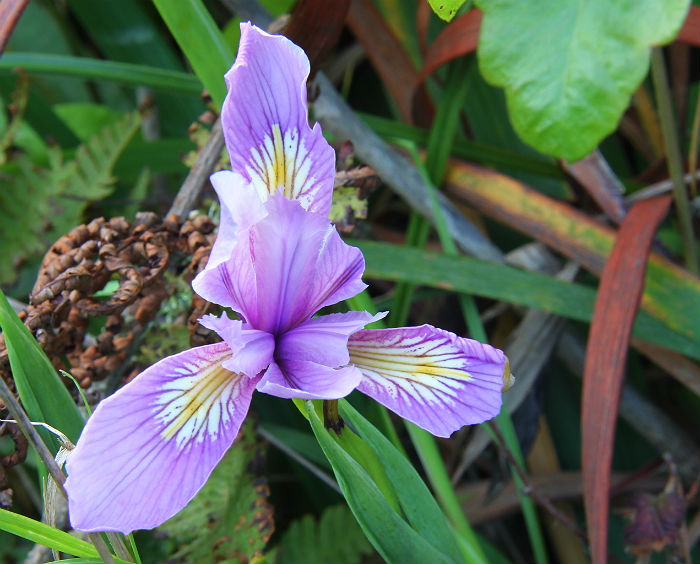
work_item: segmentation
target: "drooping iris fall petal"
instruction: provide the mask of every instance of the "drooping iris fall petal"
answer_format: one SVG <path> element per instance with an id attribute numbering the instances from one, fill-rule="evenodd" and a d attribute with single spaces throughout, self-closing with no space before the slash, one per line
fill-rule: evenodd
<path id="1" fill-rule="evenodd" d="M 287 198 L 298 200 L 304 208 L 328 216 L 330 209 L 335 171 L 335 156 L 333 150 L 323 137 L 318 123 L 311 129 L 308 123 L 306 82 L 309 72 L 309 62 L 303 51 L 283 36 L 271 35 L 248 23 L 242 23 L 240 45 L 235 63 L 225 76 L 228 90 L 222 109 L 222 122 L 225 139 L 233 170 L 245 176 L 256 189 L 262 201 L 282 187 Z"/>
<path id="2" fill-rule="evenodd" d="M 65 487 L 68 494 L 70 518 L 73 527 L 85 531 L 119 531 L 124 533 L 158 526 L 185 506 L 203 486 L 212 471 L 232 444 L 247 413 L 256 380 L 227 371 L 221 364 L 232 356 L 228 344 L 218 343 L 188 350 L 160 361 L 147 369 L 126 386 L 101 402 L 87 423 L 67 464 L 68 476 Z"/>
<path id="3" fill-rule="evenodd" d="M 368 395 L 402 417 L 437 436 L 448 437 L 455 431 L 465 425 L 480 423 L 496 416 L 501 409 L 503 388 L 509 384 L 510 377 L 506 358 L 502 351 L 470 339 L 461 338 L 449 332 L 427 325 L 416 327 L 361 330 L 350 337 L 348 344 L 350 360 L 364 375 L 357 389 Z"/>

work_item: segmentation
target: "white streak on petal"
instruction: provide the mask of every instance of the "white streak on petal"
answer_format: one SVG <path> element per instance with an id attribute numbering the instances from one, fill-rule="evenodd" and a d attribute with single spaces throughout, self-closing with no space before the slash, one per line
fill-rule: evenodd
<path id="1" fill-rule="evenodd" d="M 73 527 L 85 531 L 118 531 L 126 533 L 138 529 L 148 529 L 159 525 L 185 506 L 199 490 L 233 442 L 246 414 L 257 380 L 226 371 L 221 366 L 232 354 L 224 342 L 188 350 L 159 361 L 114 394 L 102 401 L 88 421 L 68 462 L 68 479 L 65 485 L 68 494 L 70 519 Z"/>
<path id="2" fill-rule="evenodd" d="M 447 436 L 464 425 L 482 422 L 497 415 L 500 409 L 506 359 L 502 352 L 494 348 L 427 325 L 419 327 L 360 331 L 351 336 L 348 345 L 351 363 L 358 367 L 364 375 L 358 389 L 410 421 L 438 436 Z"/>

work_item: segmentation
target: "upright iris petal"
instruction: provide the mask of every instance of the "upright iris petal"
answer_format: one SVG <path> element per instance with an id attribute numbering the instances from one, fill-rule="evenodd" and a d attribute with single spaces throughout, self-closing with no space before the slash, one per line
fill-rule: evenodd
<path id="1" fill-rule="evenodd" d="M 298 200 L 304 208 L 328 216 L 330 210 L 335 172 L 335 152 L 324 139 L 319 125 L 309 128 L 306 88 L 306 82 L 309 72 L 309 62 L 302 50 L 284 37 L 271 35 L 248 23 L 242 23 L 240 43 L 236 62 L 226 75 L 228 93 L 222 108 L 222 122 L 225 139 L 233 170 L 245 176 L 255 188 L 263 201 L 282 186 L 286 198 Z"/>

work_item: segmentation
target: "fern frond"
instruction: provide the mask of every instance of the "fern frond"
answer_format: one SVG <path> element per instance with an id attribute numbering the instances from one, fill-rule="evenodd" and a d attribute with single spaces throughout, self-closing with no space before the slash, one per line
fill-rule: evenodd
<path id="1" fill-rule="evenodd" d="M 363 556 L 373 553 L 373 549 L 348 507 L 343 504 L 328 507 L 322 514 L 318 522 L 312 515 L 307 515 L 291 523 L 284 535 L 281 542 L 281 551 L 278 561 L 287 564 L 311 564 L 331 562 L 342 564 L 356 564 L 362 561 Z"/>
<path id="2" fill-rule="evenodd" d="M 254 556 L 260 556 L 274 529 L 271 506 L 266 502 L 269 492 L 266 484 L 261 482 L 250 469 L 262 456 L 262 447 L 257 441 L 253 426 L 249 422 L 243 426 L 234 444 L 214 470 L 204 487 L 182 511 L 158 528 L 178 542 L 180 548 L 174 556 L 188 562 L 248 563 Z"/>
<path id="3" fill-rule="evenodd" d="M 38 253 L 54 240 L 82 222 L 84 210 L 90 203 L 101 199 L 110 194 L 114 185 L 113 170 L 118 159 L 140 126 L 141 116 L 135 111 L 109 125 L 99 134 L 92 137 L 77 149 L 74 160 L 66 161 L 60 147 L 51 147 L 48 152 L 49 168 L 36 167 L 25 155 L 20 155 L 0 170 L 1 185 L 0 194 L 0 285 L 12 281 L 16 276 L 17 263 Z"/>

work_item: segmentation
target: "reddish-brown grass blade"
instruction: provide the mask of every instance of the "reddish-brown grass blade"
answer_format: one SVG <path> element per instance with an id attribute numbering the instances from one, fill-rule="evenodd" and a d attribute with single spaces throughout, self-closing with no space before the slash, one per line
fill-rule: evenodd
<path id="1" fill-rule="evenodd" d="M 309 58 L 311 66 L 311 75 L 315 74 L 319 64 L 325 60 L 330 50 L 336 43 L 341 33 L 351 0 L 338 0 L 331 2 L 324 0 L 300 0 L 293 9 L 290 20 L 285 30 L 285 35 L 295 43 L 303 48 Z"/>
<path id="2" fill-rule="evenodd" d="M 612 250 L 604 266 L 590 330 L 584 373 L 582 408 L 582 465 L 585 509 L 592 563 L 603 563 L 607 562 L 607 537 L 611 465 L 615 427 L 632 326 L 641 301 L 644 285 L 647 257 L 656 228 L 667 212 L 671 200 L 668 195 L 638 202 L 623 221 Z"/>
<path id="3" fill-rule="evenodd" d="M 482 18 L 482 12 L 477 9 L 472 9 L 448 24 L 430 46 L 427 52 L 423 68 L 418 79 L 421 82 L 440 66 L 454 59 L 472 52 L 476 50 Z"/>
<path id="4" fill-rule="evenodd" d="M 675 40 L 695 46 L 700 47 L 700 7 L 695 6 L 691 6 L 687 16 Z"/>
<path id="5" fill-rule="evenodd" d="M 373 66 L 388 89 L 405 121 L 427 127 L 432 120 L 434 111 L 431 101 L 423 88 L 418 86 L 417 71 L 406 52 L 387 26 L 379 12 L 370 0 L 352 0 L 348 14 L 347 23 L 358 40 L 363 46 Z M 414 93 L 417 89 L 415 112 L 414 111 Z"/>
<path id="6" fill-rule="evenodd" d="M 4 50 L 6 45 L 22 13 L 30 0 L 2 0 L 0 3 L 0 55 Z"/>
<path id="7" fill-rule="evenodd" d="M 416 25 L 417 35 L 420 51 L 422 55 L 425 55 L 428 49 L 428 32 L 432 11 L 432 9 L 427 2 L 419 2 L 416 11 Z"/>

